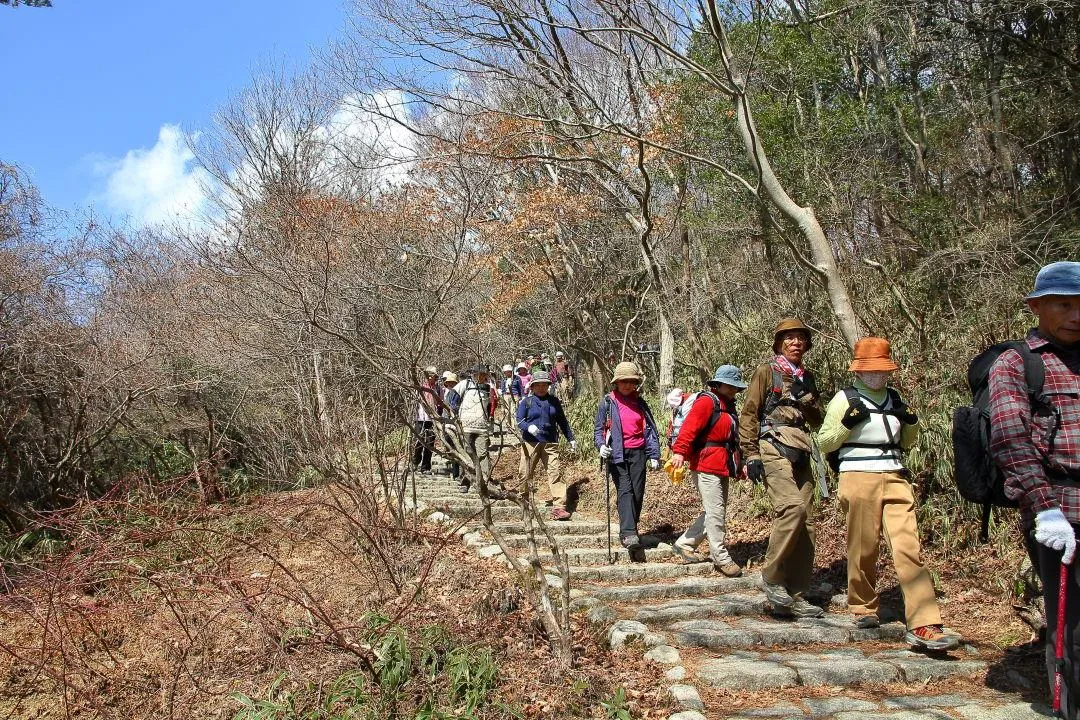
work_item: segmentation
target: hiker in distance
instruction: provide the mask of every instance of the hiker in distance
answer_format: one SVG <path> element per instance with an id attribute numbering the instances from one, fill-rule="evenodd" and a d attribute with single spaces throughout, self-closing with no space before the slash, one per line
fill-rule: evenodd
<path id="1" fill-rule="evenodd" d="M 645 556 L 638 532 L 638 525 L 644 497 L 646 480 L 646 465 L 653 470 L 659 469 L 660 447 L 658 431 L 650 409 L 638 392 L 644 377 L 634 362 L 623 361 L 616 365 L 611 383 L 614 389 L 601 400 L 596 414 L 594 440 L 602 460 L 606 461 L 611 480 L 616 488 L 621 542 L 634 562 L 644 562 Z"/>
<path id="2" fill-rule="evenodd" d="M 1043 584 L 1047 626 L 1046 661 L 1052 685 L 1055 672 L 1055 636 L 1058 625 L 1061 564 L 1066 565 L 1063 690 L 1061 700 L 1062 717 L 1080 717 L 1080 579 L 1074 559 L 1077 529 L 1080 525 L 1080 262 L 1056 262 L 1041 268 L 1026 303 L 1039 322 L 1029 331 L 1021 348 L 1005 350 L 996 360 L 989 373 L 991 438 L 990 453 L 1003 475 L 1005 495 L 1020 504 L 1022 525 L 1029 554 Z M 1033 353 L 1045 369 L 1042 391 L 1036 398 L 1030 395 L 1023 353 Z"/>
<path id="3" fill-rule="evenodd" d="M 689 463 L 691 476 L 701 496 L 703 511 L 689 528 L 674 543 L 672 551 L 686 562 L 700 561 L 696 549 L 707 534 L 711 557 L 715 570 L 729 577 L 739 577 L 743 570 L 732 558 L 725 545 L 726 513 L 729 479 L 737 476 L 740 468 L 738 420 L 735 407 L 735 396 L 747 387 L 737 366 L 723 365 L 718 368 L 703 392 L 696 395 L 673 443 L 671 464 L 675 469 Z"/>
<path id="4" fill-rule="evenodd" d="M 412 456 L 412 468 L 422 473 L 430 473 L 435 439 L 434 423 L 433 418 L 437 412 L 437 406 L 441 395 L 437 379 L 437 367 L 429 366 L 424 369 L 424 382 L 418 393 L 414 426 L 415 441 Z"/>
<path id="5" fill-rule="evenodd" d="M 498 403 L 496 391 L 489 383 L 489 375 L 487 367 L 483 365 L 477 365 L 470 369 L 468 377 L 458 383 L 454 388 L 457 404 L 450 407 L 456 412 L 463 434 L 463 451 L 471 458 L 475 458 L 471 481 L 462 475 L 459 491 L 466 494 L 474 482 L 479 488 L 481 479 L 490 479 L 490 437 L 493 419 Z"/>
<path id="6" fill-rule="evenodd" d="M 524 398 L 517 408 L 516 422 L 522 433 L 523 440 L 520 452 L 519 473 L 523 482 L 531 482 L 530 466 L 534 476 L 542 469 L 546 476 L 550 498 L 545 504 L 552 506 L 551 519 L 559 521 L 571 520 L 571 514 L 567 509 L 567 486 L 562 477 L 562 468 L 557 444 L 560 430 L 569 442 L 571 451 L 576 451 L 576 442 L 573 431 L 567 420 L 561 401 L 549 392 L 551 382 L 547 374 L 542 371 L 533 376 L 530 394 Z"/>
<path id="7" fill-rule="evenodd" d="M 516 415 L 517 404 L 513 395 L 514 373 L 513 365 L 507 364 L 502 367 L 502 376 L 499 380 L 497 387 L 501 408 L 506 416 L 507 420 L 513 419 Z"/>
<path id="8" fill-rule="evenodd" d="M 565 354 L 561 351 L 555 352 L 554 375 L 553 379 L 557 384 L 558 394 L 564 399 L 570 399 L 574 389 L 574 384 L 573 371 Z"/>
<path id="9" fill-rule="evenodd" d="M 898 367 L 891 356 L 890 342 L 879 337 L 864 337 L 855 344 L 854 359 L 849 368 L 857 377 L 852 385 L 837 392 L 828 405 L 825 418 L 817 437 L 821 453 L 837 452 L 839 477 L 838 498 L 847 523 L 848 608 L 856 615 L 855 624 L 860 629 L 879 627 L 879 598 L 876 590 L 879 541 L 884 530 L 903 596 L 907 629 L 904 641 L 922 650 L 941 651 L 958 647 L 959 638 L 944 631 L 932 579 L 921 558 L 921 549 L 916 522 L 914 493 L 901 457 L 919 438 L 918 417 L 887 382 Z"/>
<path id="10" fill-rule="evenodd" d="M 457 429 L 454 423 L 452 408 L 460 407 L 460 398 L 454 390 L 459 381 L 458 375 L 450 371 L 444 371 L 441 376 L 441 402 L 439 410 L 439 416 L 442 420 L 443 429 L 442 438 L 443 445 L 447 449 L 452 449 L 456 446 L 460 448 L 460 443 L 454 443 L 457 436 Z M 460 463 L 455 460 L 453 454 L 447 454 L 448 469 L 451 478 L 460 482 L 461 470 Z"/>
<path id="11" fill-rule="evenodd" d="M 804 365 L 804 357 L 812 348 L 811 330 L 797 317 L 780 320 L 773 331 L 773 360 L 759 366 L 752 376 L 739 419 L 740 446 L 746 466 L 746 474 L 755 484 L 764 482 L 773 511 L 773 523 L 762 573 L 765 593 L 775 613 L 807 617 L 821 617 L 825 611 L 802 598 L 812 575 L 815 547 L 812 524 L 815 481 L 810 461 L 811 431 L 821 424 L 823 413 L 814 376 Z"/>

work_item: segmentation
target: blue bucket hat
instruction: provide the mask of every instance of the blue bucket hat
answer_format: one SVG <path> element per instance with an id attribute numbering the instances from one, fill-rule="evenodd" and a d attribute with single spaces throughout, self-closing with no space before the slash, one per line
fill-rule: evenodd
<path id="1" fill-rule="evenodd" d="M 740 389 L 744 389 L 748 387 L 747 383 L 743 381 L 739 368 L 733 365 L 723 365 L 718 367 L 713 376 L 708 382 L 711 383 L 717 383 L 729 385 Z"/>
<path id="2" fill-rule="evenodd" d="M 1080 262 L 1070 261 L 1061 261 L 1046 265 L 1037 273 L 1034 291 L 1025 298 L 1032 299 L 1050 295 L 1073 296 L 1080 295 Z"/>

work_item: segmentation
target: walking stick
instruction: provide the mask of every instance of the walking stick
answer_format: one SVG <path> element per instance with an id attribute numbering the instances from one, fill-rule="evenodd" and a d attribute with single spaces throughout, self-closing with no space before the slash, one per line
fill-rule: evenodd
<path id="1" fill-rule="evenodd" d="M 607 476 L 606 467 L 606 459 L 600 458 L 600 470 L 605 489 L 605 500 L 607 523 L 607 557 L 609 565 L 613 564 L 611 528 L 610 482 L 610 480 Z"/>
<path id="2" fill-rule="evenodd" d="M 1053 694 L 1053 710 L 1056 714 L 1061 708 L 1061 696 L 1064 671 L 1064 642 L 1065 610 L 1067 595 L 1066 590 L 1070 565 L 1062 562 L 1060 566 L 1057 614 L 1057 622 L 1055 636 L 1055 672 Z"/>

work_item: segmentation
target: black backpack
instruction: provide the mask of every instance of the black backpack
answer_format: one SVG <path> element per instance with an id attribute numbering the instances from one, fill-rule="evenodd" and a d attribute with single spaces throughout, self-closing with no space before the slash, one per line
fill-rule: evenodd
<path id="1" fill-rule="evenodd" d="M 999 343 L 992 346 L 973 358 L 968 366 L 967 381 L 972 393 L 972 405 L 955 408 L 952 424 L 955 476 L 958 491 L 965 500 L 983 505 L 980 540 L 987 541 L 991 507 L 1017 507 L 1019 503 L 1006 497 L 1004 490 L 1004 475 L 990 455 L 991 426 L 989 406 L 990 400 L 989 379 L 990 369 L 1001 354 L 1010 349 L 1017 351 L 1023 360 L 1029 401 L 1034 411 L 1047 410 L 1055 416 L 1054 407 L 1043 393 L 1045 369 L 1041 356 L 1031 350 L 1024 340 Z M 1056 425 L 1050 437 L 1050 452 L 1057 429 Z"/>

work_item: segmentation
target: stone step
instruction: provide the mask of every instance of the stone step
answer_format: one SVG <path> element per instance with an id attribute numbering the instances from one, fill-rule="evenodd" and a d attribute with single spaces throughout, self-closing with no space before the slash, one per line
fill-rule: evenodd
<path id="1" fill-rule="evenodd" d="M 767 601 L 762 593 L 728 593 L 717 597 L 681 599 L 659 604 L 645 605 L 636 608 L 636 620 L 653 625 L 665 625 L 681 621 L 709 618 L 736 616 L 754 616 L 766 614 Z"/>
<path id="2" fill-rule="evenodd" d="M 545 521 L 547 529 L 554 535 L 587 535 L 606 534 L 606 524 L 602 521 L 580 519 L 582 520 L 558 521 Z M 506 535 L 513 536 L 521 536 L 525 531 L 524 523 L 519 519 L 511 521 L 495 522 L 496 528 Z M 618 540 L 618 527 L 615 523 L 611 526 L 613 541 L 613 546 L 617 546 Z M 538 537 L 543 536 L 537 528 Z"/>
<path id="3" fill-rule="evenodd" d="M 430 505 L 429 509 L 440 511 L 452 518 L 462 519 L 475 517 L 478 523 L 481 518 L 481 506 L 478 502 L 474 504 L 442 505 Z M 520 507 L 514 504 L 509 504 L 504 501 L 500 501 L 491 505 L 492 522 L 510 522 L 521 519 L 522 511 Z M 554 521 L 548 525 L 556 525 Z"/>
<path id="4" fill-rule="evenodd" d="M 611 556 L 612 562 L 608 561 L 608 553 L 606 548 L 580 548 L 566 547 L 560 538 L 560 548 L 566 556 L 569 563 L 573 565 L 585 565 L 594 566 L 616 564 L 626 564 L 630 562 L 629 555 L 617 542 L 613 544 Z M 672 556 L 669 551 L 657 549 L 647 549 L 645 552 L 647 561 L 662 561 Z M 539 560 L 545 565 L 550 565 L 554 557 L 549 553 L 539 554 Z"/>
<path id="5" fill-rule="evenodd" d="M 599 566 L 576 566 L 570 568 L 571 578 L 579 582 L 585 581 L 604 582 L 621 582 L 675 578 L 706 575 L 715 571 L 710 563 L 687 564 L 647 562 Z"/>
<path id="6" fill-rule="evenodd" d="M 724 716 L 726 720 L 760 720 L 764 718 L 855 720 L 954 720 L 958 717 L 967 720 L 1032 720 L 1052 714 L 1047 708 L 1024 702 L 1010 702 L 1008 698 L 1002 698 L 997 702 L 957 694 L 947 695 L 914 695 L 872 700 L 845 696 L 803 698 L 798 704 L 788 701 L 769 707 L 746 710 L 737 715 Z"/>
<path id="7" fill-rule="evenodd" d="M 457 508 L 469 508 L 478 509 L 483 505 L 480 498 L 476 493 L 464 494 L 455 494 L 421 496 L 417 498 L 428 506 L 440 509 L 444 507 Z M 488 502 L 495 506 L 520 507 L 517 502 L 507 499 L 497 499 L 489 498 Z M 549 512 L 545 508 L 541 508 L 541 512 Z"/>
<path id="8" fill-rule="evenodd" d="M 733 618 L 727 620 L 701 619 L 679 621 L 666 626 L 675 644 L 682 647 L 698 647 L 714 649 L 747 648 L 758 646 L 782 646 L 824 643 L 837 644 L 864 641 L 901 640 L 906 630 L 902 623 L 887 623 L 878 628 L 864 630 L 855 628 L 850 617 L 826 614 L 826 617 L 809 619 Z"/>
<path id="9" fill-rule="evenodd" d="M 760 574 L 755 573 L 736 578 L 729 578 L 718 575 L 706 577 L 683 577 L 670 582 L 604 587 L 590 587 L 582 588 L 588 595 L 605 604 L 615 604 L 630 603 L 648 600 L 657 600 L 681 598 L 707 597 L 760 587 Z M 701 563 L 682 567 L 711 569 L 711 564 Z"/>
<path id="10" fill-rule="evenodd" d="M 595 534 L 564 534 L 560 539 L 560 546 L 564 549 L 583 548 L 597 548 L 606 550 L 608 540 L 605 532 Z M 527 539 L 525 535 L 511 535 L 504 538 L 509 546 L 515 548 L 523 548 L 527 546 Z M 611 537 L 612 553 L 623 552 L 618 536 L 617 527 L 613 527 Z M 557 524 L 564 525 L 564 521 Z"/>
<path id="11" fill-rule="evenodd" d="M 801 686 L 847 686 L 856 684 L 893 682 L 924 683 L 930 680 L 962 675 L 970 675 L 984 671 L 987 665 L 982 661 L 943 656 L 937 657 L 902 649 L 866 655 L 857 649 L 840 649 L 815 652 L 758 653 L 743 651 L 701 661 L 696 670 L 697 679 L 708 685 L 725 690 L 757 690 Z"/>

